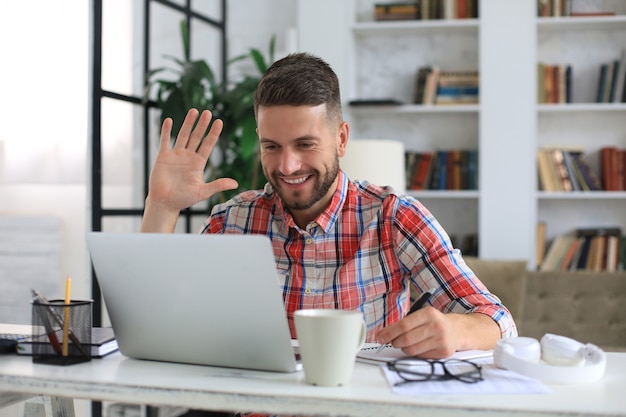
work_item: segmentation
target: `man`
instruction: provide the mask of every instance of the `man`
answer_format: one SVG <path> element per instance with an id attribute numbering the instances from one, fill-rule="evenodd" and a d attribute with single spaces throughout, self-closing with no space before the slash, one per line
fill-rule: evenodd
<path id="1" fill-rule="evenodd" d="M 201 232 L 266 234 L 271 238 L 288 318 L 294 336 L 293 311 L 303 308 L 329 308 L 358 310 L 363 313 L 368 329 L 367 341 L 392 344 L 409 354 L 430 358 L 444 358 L 459 350 L 493 348 L 498 339 L 517 335 L 515 324 L 508 310 L 490 293 L 465 264 L 459 251 L 453 248 L 447 234 L 424 206 L 413 198 L 396 194 L 392 189 L 349 180 L 339 166 L 348 141 L 349 127 L 342 117 L 338 80 L 329 65 L 315 56 L 301 53 L 290 55 L 274 63 L 260 81 L 255 98 L 255 111 L 263 171 L 268 181 L 264 189 L 244 192 L 230 201 L 215 207 Z M 216 119 L 210 128 L 211 112 L 192 109 L 188 113 L 174 145 L 170 148 L 171 120 L 163 122 L 160 148 L 152 171 L 141 231 L 146 232 L 173 232 L 180 211 L 220 191 L 237 188 L 235 179 L 222 178 L 205 184 L 202 171 L 222 129 L 222 122 Z M 432 291 L 430 305 L 409 315 L 409 291 L 411 284 L 421 292 Z"/>

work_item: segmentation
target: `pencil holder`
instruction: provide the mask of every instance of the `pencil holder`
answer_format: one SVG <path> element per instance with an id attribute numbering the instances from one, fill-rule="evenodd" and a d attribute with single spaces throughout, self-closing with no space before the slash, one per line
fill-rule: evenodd
<path id="1" fill-rule="evenodd" d="M 40 363 L 58 365 L 68 365 L 90 361 L 91 357 L 90 349 L 92 329 L 92 300 L 71 300 L 69 304 L 65 304 L 63 300 L 49 300 L 48 302 L 32 301 L 32 322 L 33 326 L 32 349 L 33 363 Z"/>

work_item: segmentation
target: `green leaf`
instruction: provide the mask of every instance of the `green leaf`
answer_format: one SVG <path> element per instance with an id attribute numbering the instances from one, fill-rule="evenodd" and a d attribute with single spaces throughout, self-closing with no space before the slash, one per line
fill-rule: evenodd
<path id="1" fill-rule="evenodd" d="M 180 24 L 181 36 L 183 44 L 183 52 L 185 61 L 188 62 L 190 61 L 190 41 L 189 30 L 187 24 L 185 20 L 182 20 Z"/>

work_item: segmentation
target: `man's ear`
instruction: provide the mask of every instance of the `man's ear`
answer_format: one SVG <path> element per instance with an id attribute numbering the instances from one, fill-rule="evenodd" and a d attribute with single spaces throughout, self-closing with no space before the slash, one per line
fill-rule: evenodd
<path id="1" fill-rule="evenodd" d="M 349 133 L 349 126 L 347 122 L 343 121 L 340 125 L 338 131 L 338 150 L 337 152 L 339 157 L 343 157 L 345 154 L 348 141 Z"/>

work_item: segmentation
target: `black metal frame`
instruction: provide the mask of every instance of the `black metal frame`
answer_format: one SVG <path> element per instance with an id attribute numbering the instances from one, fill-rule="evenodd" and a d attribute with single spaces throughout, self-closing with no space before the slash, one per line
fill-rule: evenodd
<path id="1" fill-rule="evenodd" d="M 150 129 L 149 110 L 156 107 L 155 102 L 145 102 L 142 97 L 130 96 L 102 89 L 102 36 L 103 0 L 92 0 L 92 35 L 91 124 L 91 231 L 101 231 L 103 217 L 142 217 L 144 207 L 127 209 L 117 208 L 103 208 L 102 203 L 102 143 L 101 139 L 102 117 L 102 100 L 106 98 L 123 101 L 134 105 L 141 106 L 143 122 L 143 159 L 144 195 L 147 195 L 150 165 L 149 127 Z M 185 4 L 181 5 L 168 0 L 136 0 L 144 3 L 143 40 L 143 74 L 149 71 L 150 55 L 149 57 L 151 3 L 157 3 L 183 13 L 190 31 L 193 30 L 192 19 L 198 19 L 220 30 L 221 40 L 222 79 L 226 80 L 227 45 L 226 40 L 226 0 L 214 0 L 221 2 L 221 22 L 193 10 L 191 4 L 192 0 L 185 0 Z M 93 305 L 93 326 L 102 326 L 102 317 L 101 292 L 92 268 L 91 278 Z M 206 215 L 206 211 L 187 209 L 182 212 L 186 231 L 191 231 L 191 220 L 194 215 Z M 99 417 L 102 413 L 101 402 L 92 402 L 92 417 Z M 147 415 L 157 415 L 150 406 Z"/>
<path id="2" fill-rule="evenodd" d="M 102 207 L 102 154 L 101 150 L 102 106 L 102 98 L 108 98 L 141 106 L 143 115 L 143 160 L 144 194 L 147 194 L 150 168 L 149 119 L 149 110 L 156 107 L 155 102 L 144 102 L 142 97 L 124 95 L 111 91 L 103 90 L 102 85 L 102 16 L 103 0 L 93 0 L 93 9 L 92 82 L 91 139 L 91 231 L 102 231 L 102 219 L 108 216 L 123 216 L 140 217 L 143 213 L 143 207 L 134 209 L 108 208 Z M 180 12 L 184 14 L 190 31 L 193 31 L 192 18 L 200 20 L 221 30 L 221 41 L 222 79 L 226 79 L 226 67 L 225 63 L 227 58 L 226 29 L 226 0 L 221 0 L 221 22 L 193 10 L 191 6 L 191 0 L 186 0 L 184 6 L 168 0 L 142 0 L 144 4 L 144 18 L 143 69 L 145 74 L 149 71 L 150 19 L 150 9 L 151 3 L 155 2 Z M 102 319 L 101 293 L 94 274 L 92 272 L 92 294 L 94 301 L 93 321 L 96 326 L 101 325 Z M 191 218 L 195 215 L 205 215 L 206 211 L 187 209 L 182 214 L 185 220 L 185 228 L 189 233 L 191 226 Z"/>

